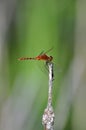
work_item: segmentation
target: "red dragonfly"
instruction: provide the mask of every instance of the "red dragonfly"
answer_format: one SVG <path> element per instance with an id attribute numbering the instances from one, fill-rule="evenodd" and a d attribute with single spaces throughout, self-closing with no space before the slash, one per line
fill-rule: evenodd
<path id="1" fill-rule="evenodd" d="M 50 62 L 54 59 L 52 58 L 54 57 L 46 55 L 46 53 L 52 50 L 52 48 L 50 49 L 44 53 L 44 51 L 40 53 L 41 54 L 37 56 L 32 58 L 30 57 L 22 57 L 17 60 L 41 60 L 46 61 L 46 63 Z"/>

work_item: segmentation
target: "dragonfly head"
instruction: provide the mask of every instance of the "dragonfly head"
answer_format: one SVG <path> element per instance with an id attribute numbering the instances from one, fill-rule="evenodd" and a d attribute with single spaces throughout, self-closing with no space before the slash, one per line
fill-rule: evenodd
<path id="1" fill-rule="evenodd" d="M 51 57 L 50 55 L 50 61 L 54 60 L 53 59 L 52 55 Z"/>

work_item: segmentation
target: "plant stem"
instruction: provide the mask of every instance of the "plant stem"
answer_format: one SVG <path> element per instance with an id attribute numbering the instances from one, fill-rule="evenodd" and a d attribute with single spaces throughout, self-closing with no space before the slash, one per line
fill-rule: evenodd
<path id="1" fill-rule="evenodd" d="M 42 120 L 42 123 L 44 127 L 45 130 L 53 130 L 54 123 L 54 119 L 55 117 L 52 105 L 52 84 L 54 76 L 53 71 L 53 63 L 52 62 L 48 62 L 47 64 L 49 71 L 49 83 L 48 96 L 48 103 L 46 109 L 45 108 Z"/>

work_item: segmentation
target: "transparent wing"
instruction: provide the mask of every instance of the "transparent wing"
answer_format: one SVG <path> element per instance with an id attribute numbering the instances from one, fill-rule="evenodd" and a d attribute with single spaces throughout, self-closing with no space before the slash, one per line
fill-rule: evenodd
<path id="1" fill-rule="evenodd" d="M 49 52 L 53 49 L 53 47 L 51 48 L 45 52 L 44 49 L 39 55 L 39 56 L 45 54 Z"/>
<path id="2" fill-rule="evenodd" d="M 49 52 L 53 49 L 53 47 L 51 48 L 45 52 L 43 53 L 45 54 Z"/>
<path id="3" fill-rule="evenodd" d="M 39 55 L 39 56 L 45 53 L 43 52 L 45 51 L 42 51 Z"/>

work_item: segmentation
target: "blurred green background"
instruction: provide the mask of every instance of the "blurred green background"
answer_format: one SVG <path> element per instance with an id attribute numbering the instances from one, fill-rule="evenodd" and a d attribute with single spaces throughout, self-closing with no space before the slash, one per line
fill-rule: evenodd
<path id="1" fill-rule="evenodd" d="M 86 79 L 85 81 L 86 73 L 86 20 L 86 0 L 79 1 L 73 0 L 51 0 L 47 1 L 39 0 L 5 0 L 0 2 L 0 130 L 43 130 L 42 121 L 42 116 L 46 107 L 47 103 L 48 89 L 48 73 L 46 69 L 43 61 L 18 61 L 17 59 L 21 57 L 34 57 L 38 55 L 43 51 L 47 52 L 46 51 L 53 47 L 53 49 L 47 54 L 53 56 L 55 81 L 54 79 L 53 84 L 53 106 L 55 113 L 55 121 L 54 130 L 86 130 Z"/>

